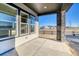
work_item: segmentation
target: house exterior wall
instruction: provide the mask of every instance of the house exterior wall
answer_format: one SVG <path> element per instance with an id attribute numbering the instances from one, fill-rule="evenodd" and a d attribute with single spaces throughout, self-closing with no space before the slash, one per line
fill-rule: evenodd
<path id="1" fill-rule="evenodd" d="M 35 32 L 27 35 L 15 38 L 15 47 L 16 47 L 28 41 L 38 37 L 38 24 L 39 26 L 37 19 L 38 21 L 38 17 L 36 13 L 29 8 L 23 4 L 19 3 L 17 4 L 16 2 L 15 5 L 30 13 L 34 15 L 36 17 L 35 26 Z M 19 17 L 20 17 L 20 16 L 19 15 Z M 30 30 L 30 29 L 29 28 L 29 30 Z"/>
<path id="2" fill-rule="evenodd" d="M 1 40 L 0 38 L 0 48 L 1 46 L 0 51 L 0 55 L 1 55 L 12 49 L 18 47 L 16 46 L 20 46 L 20 45 L 25 43 L 31 40 L 33 40 L 33 39 L 38 37 L 38 26 L 39 24 L 37 20 L 38 18 L 37 14 L 31 10 L 31 9 L 24 5 L 20 3 L 19 3 L 15 4 L 15 5 L 21 8 L 26 11 L 27 11 L 36 17 L 35 26 L 35 32 L 33 33 L 22 36 L 18 35 L 21 33 L 19 33 L 20 29 L 17 28 L 20 27 L 19 24 L 20 20 L 19 22 L 20 18 L 20 16 L 19 15 L 15 16 L 18 18 L 16 18 L 17 26 L 16 33 L 17 33 L 16 37 L 12 38 L 5 38 L 3 41 L 3 37 Z M 29 28 L 29 30 L 30 30 L 30 29 Z"/>

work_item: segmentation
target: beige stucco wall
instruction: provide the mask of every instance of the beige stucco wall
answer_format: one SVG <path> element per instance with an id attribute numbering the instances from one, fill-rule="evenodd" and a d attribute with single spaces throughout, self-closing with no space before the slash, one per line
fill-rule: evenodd
<path id="1" fill-rule="evenodd" d="M 28 42 L 29 41 L 34 39 L 38 37 L 38 35 L 34 33 L 34 34 L 27 35 L 20 37 L 16 38 L 15 41 L 15 47 L 16 47 Z"/>

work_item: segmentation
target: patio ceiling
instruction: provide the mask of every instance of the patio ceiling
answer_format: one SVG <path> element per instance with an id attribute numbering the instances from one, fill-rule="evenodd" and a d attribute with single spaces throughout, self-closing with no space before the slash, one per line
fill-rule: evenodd
<path id="1" fill-rule="evenodd" d="M 63 9 L 67 9 L 72 5 L 69 3 L 24 3 L 24 5 L 25 5 L 31 9 L 39 15 L 44 15 L 52 13 L 55 13 Z"/>

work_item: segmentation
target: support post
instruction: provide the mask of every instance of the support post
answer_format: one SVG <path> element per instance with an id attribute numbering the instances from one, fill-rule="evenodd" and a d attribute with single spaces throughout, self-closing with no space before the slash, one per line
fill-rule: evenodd
<path id="1" fill-rule="evenodd" d="M 39 34 L 39 24 L 38 17 L 36 17 L 35 22 L 35 32 L 38 36 Z"/>
<path id="2" fill-rule="evenodd" d="M 65 11 L 60 11 L 62 12 L 58 12 L 57 15 L 57 40 L 62 41 L 64 40 L 65 32 Z"/>

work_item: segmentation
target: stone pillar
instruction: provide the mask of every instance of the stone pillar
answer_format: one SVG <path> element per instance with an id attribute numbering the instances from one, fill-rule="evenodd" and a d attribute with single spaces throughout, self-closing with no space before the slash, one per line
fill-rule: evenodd
<path id="1" fill-rule="evenodd" d="M 62 41 L 60 40 L 64 40 L 65 28 L 65 11 L 60 11 L 62 12 L 58 12 L 57 15 L 57 40 Z"/>
<path id="2" fill-rule="evenodd" d="M 36 17 L 35 24 L 35 32 L 38 36 L 39 34 L 39 24 L 38 17 Z"/>

